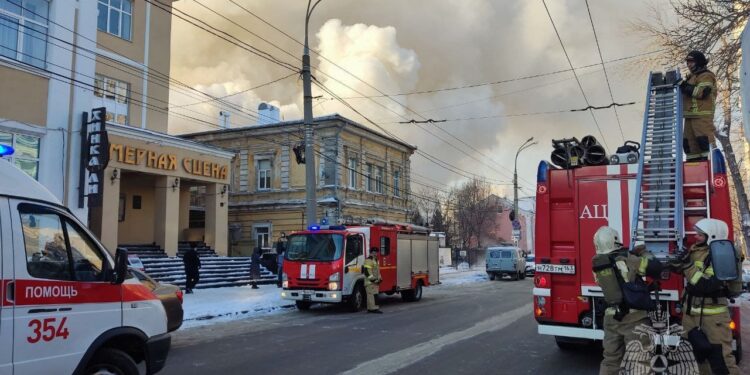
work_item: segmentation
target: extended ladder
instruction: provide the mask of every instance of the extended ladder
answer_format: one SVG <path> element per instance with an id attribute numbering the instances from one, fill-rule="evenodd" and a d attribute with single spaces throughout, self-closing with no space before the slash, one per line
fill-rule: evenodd
<path id="1" fill-rule="evenodd" d="M 631 229 L 632 233 L 630 243 L 631 249 L 639 242 L 644 242 L 649 250 L 660 259 L 664 259 L 670 254 L 670 248 L 677 248 L 684 235 L 682 186 L 683 182 L 682 152 L 683 154 L 682 127 L 683 123 L 681 94 L 677 82 L 681 76 L 677 69 L 664 73 L 658 72 L 650 74 L 647 93 L 641 144 L 642 150 L 637 177 L 636 199 L 634 203 Z"/>

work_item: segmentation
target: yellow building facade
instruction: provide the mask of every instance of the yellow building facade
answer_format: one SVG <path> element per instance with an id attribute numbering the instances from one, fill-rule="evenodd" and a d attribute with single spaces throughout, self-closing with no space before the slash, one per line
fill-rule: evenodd
<path id="1" fill-rule="evenodd" d="M 288 233 L 305 228 L 305 164 L 297 164 L 294 149 L 302 144 L 303 121 L 290 121 L 278 123 L 221 130 L 185 135 L 186 138 L 233 151 L 236 158 L 231 173 L 229 204 L 230 247 L 232 255 L 247 255 L 256 244 L 264 248 L 270 248 L 283 232 Z M 315 118 L 315 163 L 317 174 L 318 221 L 333 224 L 340 222 L 355 222 L 375 218 L 403 222 L 407 221 L 410 173 L 410 157 L 416 151 L 415 147 L 379 133 L 339 115 Z"/>

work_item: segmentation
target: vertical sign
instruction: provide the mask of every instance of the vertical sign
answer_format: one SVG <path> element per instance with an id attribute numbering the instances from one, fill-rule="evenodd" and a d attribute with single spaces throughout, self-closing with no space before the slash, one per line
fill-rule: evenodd
<path id="1" fill-rule="evenodd" d="M 91 110 L 91 119 L 88 118 L 88 114 L 84 112 L 82 117 L 81 138 L 81 167 L 79 179 L 79 208 L 83 208 L 83 201 L 84 197 L 88 197 L 88 206 L 93 207 L 100 206 L 102 193 L 103 173 L 109 162 L 109 146 L 108 137 L 106 131 L 106 108 L 102 107 Z"/>

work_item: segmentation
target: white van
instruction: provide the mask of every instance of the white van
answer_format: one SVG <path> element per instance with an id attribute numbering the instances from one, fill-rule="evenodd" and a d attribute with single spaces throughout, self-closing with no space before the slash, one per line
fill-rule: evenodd
<path id="1" fill-rule="evenodd" d="M 157 373 L 165 364 L 171 341 L 167 328 L 167 319 L 161 302 L 136 279 L 127 274 L 127 252 L 118 249 L 114 260 L 90 232 L 43 186 L 5 160 L 0 161 L 0 375 L 53 374 L 97 374 L 101 373 L 138 374 L 137 363 L 144 362 L 148 374 Z"/>

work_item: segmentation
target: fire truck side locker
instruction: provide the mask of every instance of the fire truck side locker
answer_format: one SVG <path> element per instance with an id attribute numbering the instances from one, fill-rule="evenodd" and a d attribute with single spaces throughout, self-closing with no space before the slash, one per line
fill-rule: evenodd
<path id="1" fill-rule="evenodd" d="M 397 287 L 401 290 L 406 290 L 414 288 L 415 282 L 419 275 L 425 275 L 428 279 L 423 283 L 427 285 L 439 283 L 439 245 L 437 239 L 430 238 L 423 235 L 399 234 L 397 240 Z"/>

